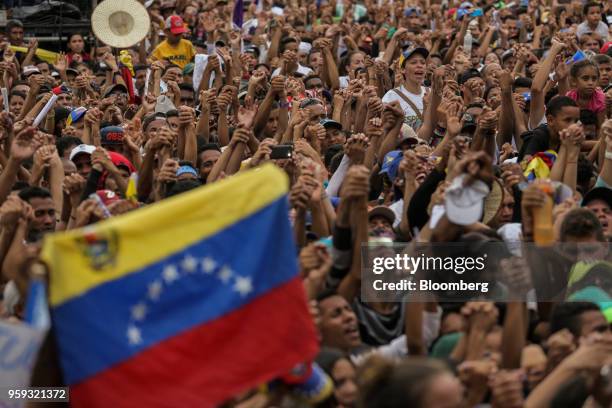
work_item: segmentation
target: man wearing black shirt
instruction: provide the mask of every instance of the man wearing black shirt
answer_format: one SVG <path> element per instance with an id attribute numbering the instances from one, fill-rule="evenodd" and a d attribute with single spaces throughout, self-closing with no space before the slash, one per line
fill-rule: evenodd
<path id="1" fill-rule="evenodd" d="M 564 96 L 556 96 L 550 100 L 546 107 L 546 114 L 547 124 L 543 124 L 532 130 L 526 132 L 521 135 L 523 142 L 518 158 L 519 162 L 526 156 L 532 156 L 537 153 L 551 149 L 555 151 L 559 149 L 560 143 L 559 132 L 578 122 L 580 118 L 580 110 L 576 103 L 571 98 Z"/>

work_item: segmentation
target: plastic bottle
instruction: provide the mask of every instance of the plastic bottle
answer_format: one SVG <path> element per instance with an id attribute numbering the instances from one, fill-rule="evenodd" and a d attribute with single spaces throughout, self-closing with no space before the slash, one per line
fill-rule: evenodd
<path id="1" fill-rule="evenodd" d="M 464 42 L 463 47 L 464 51 L 468 56 L 472 54 L 471 53 L 473 39 L 470 28 L 469 30 L 469 27 L 464 37 Z"/>
<path id="2" fill-rule="evenodd" d="M 554 235 L 552 211 L 553 211 L 553 188 L 551 184 L 546 182 L 543 182 L 537 186 L 546 194 L 546 201 L 544 206 L 534 209 L 533 214 L 533 231 L 535 244 L 538 246 L 551 246 L 554 242 Z"/>

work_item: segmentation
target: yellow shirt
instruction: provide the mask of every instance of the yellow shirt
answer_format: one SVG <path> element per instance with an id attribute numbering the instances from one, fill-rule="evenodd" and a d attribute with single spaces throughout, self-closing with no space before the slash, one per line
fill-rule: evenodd
<path id="1" fill-rule="evenodd" d="M 195 55 L 195 50 L 193 45 L 189 40 L 181 39 L 177 46 L 172 46 L 165 40 L 156 47 L 152 54 L 153 58 L 157 60 L 166 60 L 178 66 L 182 69 L 190 62 L 192 61 Z"/>

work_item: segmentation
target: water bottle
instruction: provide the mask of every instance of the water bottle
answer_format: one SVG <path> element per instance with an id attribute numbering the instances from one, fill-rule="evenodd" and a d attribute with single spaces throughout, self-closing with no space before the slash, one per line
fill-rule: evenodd
<path id="1" fill-rule="evenodd" d="M 534 239 L 536 246 L 551 246 L 554 242 L 554 235 L 552 211 L 553 209 L 553 188 L 551 183 L 543 182 L 538 186 L 546 195 L 546 201 L 544 206 L 533 210 L 533 229 Z"/>
<path id="2" fill-rule="evenodd" d="M 471 52 L 473 39 L 470 28 L 469 30 L 469 27 L 464 37 L 464 41 L 463 48 L 465 53 L 469 56 L 471 55 Z"/>

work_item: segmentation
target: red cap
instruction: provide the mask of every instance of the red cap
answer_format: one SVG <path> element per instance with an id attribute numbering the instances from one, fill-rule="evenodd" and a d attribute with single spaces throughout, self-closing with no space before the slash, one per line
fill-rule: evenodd
<path id="1" fill-rule="evenodd" d="M 172 34 L 177 35 L 182 33 L 186 33 L 188 31 L 184 24 L 183 20 L 180 16 L 176 15 L 172 15 L 166 19 L 165 26 L 166 29 L 169 29 Z"/>
<path id="2" fill-rule="evenodd" d="M 602 54 L 607 54 L 608 49 L 609 49 L 612 44 L 612 42 L 607 42 L 601 47 L 600 52 Z"/>
<path id="3" fill-rule="evenodd" d="M 111 190 L 104 190 L 97 190 L 96 193 L 104 204 L 106 206 L 108 206 L 113 203 L 119 200 L 121 198 Z"/>

